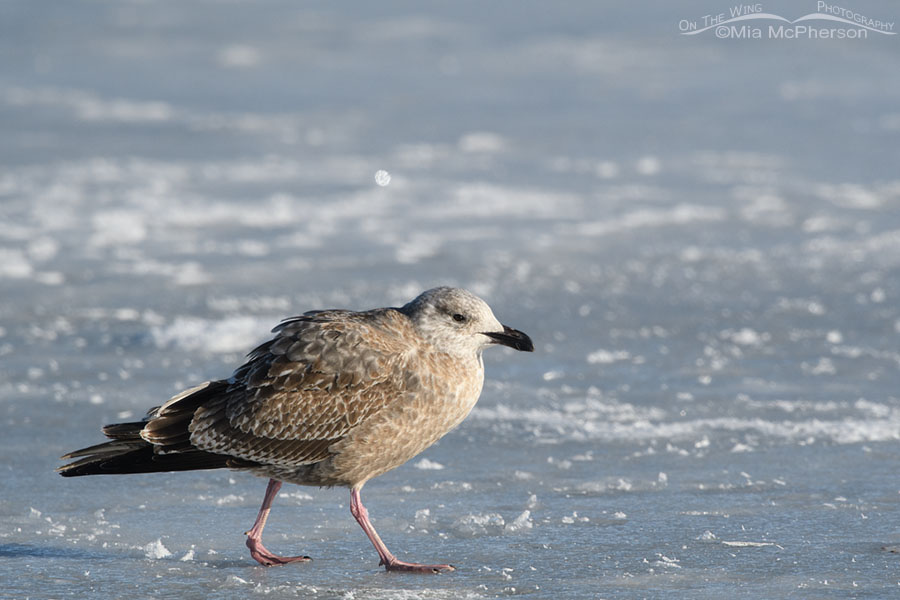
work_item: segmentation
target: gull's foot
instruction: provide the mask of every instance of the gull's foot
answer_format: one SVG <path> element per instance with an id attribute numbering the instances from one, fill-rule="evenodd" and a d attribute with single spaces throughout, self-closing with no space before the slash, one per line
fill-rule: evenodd
<path id="1" fill-rule="evenodd" d="M 415 563 L 411 563 L 395 559 L 386 563 L 382 561 L 380 564 L 384 565 L 387 571 L 409 572 L 431 574 L 454 571 L 457 570 L 452 565 L 446 564 L 430 565 Z"/>
<path id="2" fill-rule="evenodd" d="M 285 557 L 274 554 L 267 550 L 263 545 L 261 541 L 253 538 L 248 538 L 246 544 L 250 551 L 252 558 L 264 566 L 277 566 L 297 562 L 308 562 L 312 560 L 309 556 L 301 556 Z"/>

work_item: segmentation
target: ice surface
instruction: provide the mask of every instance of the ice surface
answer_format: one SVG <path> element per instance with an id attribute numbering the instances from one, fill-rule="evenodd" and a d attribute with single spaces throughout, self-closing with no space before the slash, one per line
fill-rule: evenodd
<path id="1" fill-rule="evenodd" d="M 726 5 L 668 3 L 653 10 L 588 2 L 485 9 L 481 2 L 408 7 L 357 2 L 312 5 L 282 1 L 245 3 L 8 3 L 3 6 L 0 173 L 0 572 L 4 597 L 94 597 L 531 598 L 888 598 L 897 594 L 900 539 L 900 280 L 899 78 L 895 39 L 748 42 L 678 35 L 678 20 L 726 11 Z M 59 454 L 100 441 L 101 424 L 138 418 L 176 392 L 208 379 L 226 377 L 281 318 L 315 308 L 394 306 L 439 283 L 465 286 L 487 297 L 501 321 L 530 333 L 537 347 L 533 356 L 496 349 L 485 354 L 487 379 L 480 403 L 461 427 L 409 464 L 369 483 L 362 494 L 383 539 L 401 559 L 452 562 L 459 570 L 435 579 L 386 575 L 349 512 L 347 490 L 282 487 L 266 528 L 266 545 L 275 552 L 312 555 L 314 563 L 267 570 L 254 566 L 243 543 L 266 489 L 264 480 L 227 472 L 63 479 L 53 473 Z M 896 22 L 896 5 L 874 1 L 863 12 Z M 799 17 L 789 2 L 765 10 Z"/>

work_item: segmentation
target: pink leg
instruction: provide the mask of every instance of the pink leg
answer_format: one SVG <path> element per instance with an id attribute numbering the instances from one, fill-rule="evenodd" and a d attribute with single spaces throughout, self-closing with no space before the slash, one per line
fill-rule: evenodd
<path id="1" fill-rule="evenodd" d="M 252 557 L 261 564 L 265 566 L 271 566 L 287 564 L 293 562 L 302 562 L 311 561 L 309 556 L 282 557 L 269 552 L 262 543 L 262 533 L 269 514 L 272 502 L 282 485 L 281 481 L 270 478 L 263 502 L 252 529 L 244 533 L 248 536 L 246 544 L 250 551 Z"/>
<path id="2" fill-rule="evenodd" d="M 368 518 L 368 512 L 361 501 L 359 488 L 352 488 L 351 493 L 351 513 L 363 529 L 369 539 L 373 544 L 380 557 L 380 565 L 384 565 L 387 571 L 401 571 L 425 573 L 438 573 L 444 571 L 454 571 L 454 567 L 448 564 L 429 565 L 400 561 L 390 552 L 373 527 Z"/>

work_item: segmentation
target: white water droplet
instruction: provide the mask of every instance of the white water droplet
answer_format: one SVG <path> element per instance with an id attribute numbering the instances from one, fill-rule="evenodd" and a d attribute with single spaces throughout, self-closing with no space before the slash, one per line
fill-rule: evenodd
<path id="1" fill-rule="evenodd" d="M 374 176 L 376 184 L 382 187 L 386 186 L 390 183 L 391 179 L 390 173 L 384 170 L 378 170 Z"/>

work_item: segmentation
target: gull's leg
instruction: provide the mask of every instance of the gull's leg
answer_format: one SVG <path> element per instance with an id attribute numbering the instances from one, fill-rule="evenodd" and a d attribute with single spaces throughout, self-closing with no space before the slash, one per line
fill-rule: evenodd
<path id="1" fill-rule="evenodd" d="M 312 560 L 307 556 L 284 557 L 276 555 L 267 550 L 262 543 L 262 533 L 269 514 L 272 502 L 282 485 L 281 481 L 270 478 L 263 502 L 252 529 L 244 533 L 248 536 L 246 543 L 252 556 L 256 561 L 265 566 L 281 565 L 293 562 L 304 562 Z"/>
<path id="2" fill-rule="evenodd" d="M 351 513 L 363 529 L 374 546 L 380 557 L 380 564 L 385 566 L 386 571 L 401 571 L 425 573 L 436 573 L 456 570 L 453 566 L 446 564 L 430 565 L 404 562 L 397 559 L 388 549 L 375 530 L 368 518 L 368 512 L 361 501 L 359 488 L 354 487 L 351 491 Z"/>

